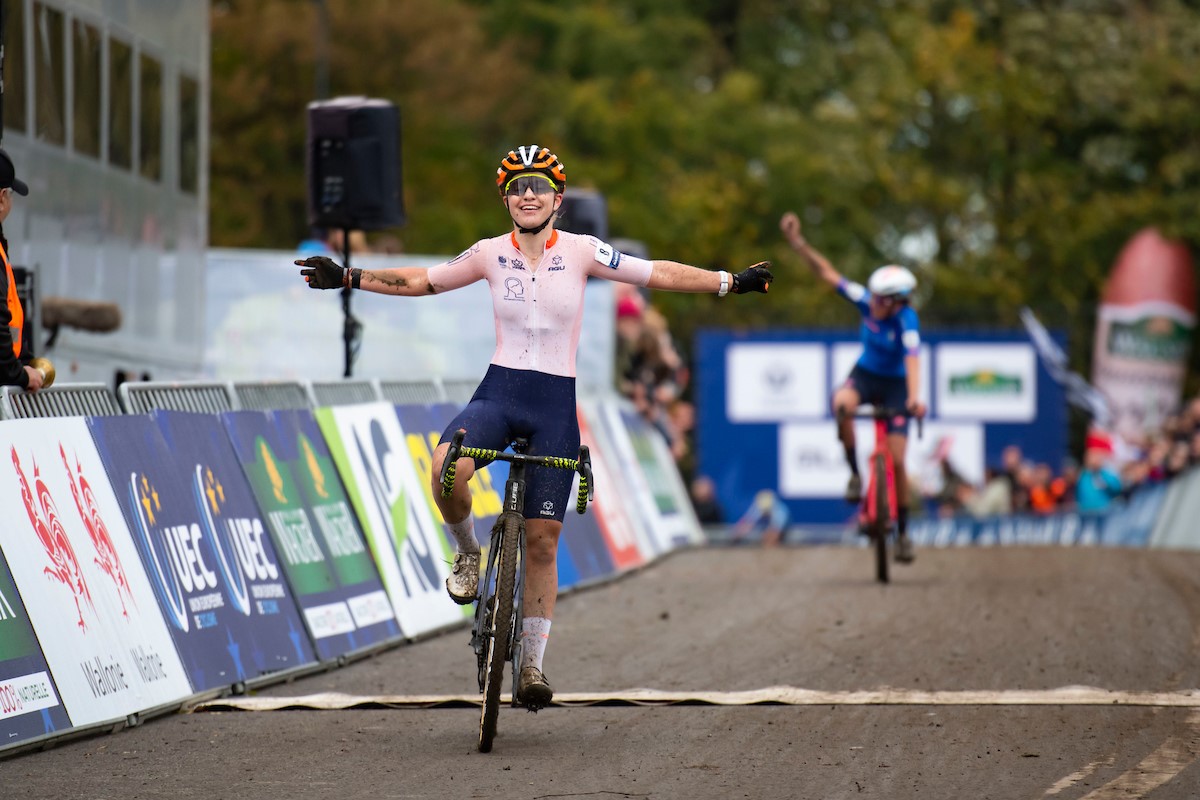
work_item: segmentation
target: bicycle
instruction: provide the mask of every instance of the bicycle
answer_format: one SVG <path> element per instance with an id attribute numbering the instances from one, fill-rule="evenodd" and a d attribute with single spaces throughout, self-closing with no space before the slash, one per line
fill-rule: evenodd
<path id="1" fill-rule="evenodd" d="M 521 651 L 519 636 L 523 616 L 525 525 L 523 510 L 526 469 L 529 465 L 571 470 L 580 474 L 575 509 L 580 514 L 585 513 L 588 501 L 594 498 L 594 489 L 589 450 L 585 444 L 580 446 L 577 459 L 548 456 L 531 456 L 524 453 L 529 443 L 523 438 L 514 439 L 512 453 L 464 446 L 465 431 L 460 429 L 453 436 L 440 475 L 442 497 L 448 497 L 453 492 L 457 458 L 467 457 L 479 460 L 502 460 L 511 464 L 505 490 L 503 510 L 492 527 L 486 571 L 481 576 L 470 643 L 477 657 L 479 688 L 484 697 L 481 713 L 478 748 L 480 752 L 490 752 L 496 734 L 505 662 L 512 663 L 512 706 L 517 708 L 516 685 L 519 674 Z"/>
<path id="2" fill-rule="evenodd" d="M 868 418 L 874 420 L 875 446 L 868 460 L 868 485 L 860 503 L 858 518 L 860 532 L 869 536 L 874 549 L 877 581 L 885 584 L 889 582 L 889 541 L 895 519 L 895 510 L 898 506 L 895 479 L 895 466 L 890 449 L 887 445 L 887 425 L 889 420 L 896 417 L 911 418 L 915 416 L 905 409 L 897 409 L 884 406 L 860 408 L 849 416 L 857 418 Z M 919 438 L 923 429 L 923 418 L 917 417 Z M 846 413 L 839 410 L 839 421 Z"/>

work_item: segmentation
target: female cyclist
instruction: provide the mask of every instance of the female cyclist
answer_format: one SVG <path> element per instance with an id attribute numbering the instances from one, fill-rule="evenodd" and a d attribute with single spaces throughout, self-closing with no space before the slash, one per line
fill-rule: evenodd
<path id="1" fill-rule="evenodd" d="M 861 403 L 905 409 L 914 416 L 923 417 L 927 409 L 919 398 L 919 318 L 908 302 L 917 280 L 907 268 L 894 265 L 883 266 L 873 272 L 866 287 L 846 279 L 802 236 L 800 220 L 795 213 L 787 212 L 781 219 L 780 226 L 791 247 L 802 257 L 815 274 L 858 308 L 862 318 L 861 329 L 863 352 L 847 378 L 832 396 L 835 413 L 840 413 L 838 432 L 851 473 L 846 493 L 847 502 L 857 503 L 861 499 L 862 483 L 857 464 L 853 413 Z M 888 444 L 894 462 L 897 503 L 896 515 L 898 535 L 895 558 L 904 564 L 914 561 L 912 544 L 907 534 L 908 496 L 905 462 L 908 421 L 904 416 L 888 420 Z"/>
<path id="2" fill-rule="evenodd" d="M 512 221 L 512 231 L 478 242 L 447 263 L 428 268 L 408 267 L 372 270 L 346 269 L 321 255 L 295 261 L 311 288 L 330 289 L 348 286 L 386 294 L 417 296 L 446 292 L 482 280 L 490 286 L 498 343 L 486 374 L 468 405 L 447 427 L 435 451 L 430 478 L 435 499 L 458 547 L 447 589 L 453 601 L 466 605 L 477 599 L 480 549 L 474 528 L 468 482 L 477 466 L 472 458 L 459 458 L 453 495 L 442 499 L 438 479 L 454 431 L 466 429 L 471 447 L 502 450 L 516 437 L 528 438 L 530 455 L 570 456 L 578 451 L 580 441 L 575 398 L 576 350 L 581 331 L 586 280 L 596 277 L 669 291 L 727 293 L 767 292 L 773 277 L 765 261 L 734 275 L 662 260 L 646 260 L 626 255 L 594 237 L 556 231 L 554 225 L 566 185 L 565 166 L 548 148 L 531 145 L 511 150 L 501 159 L 496 178 L 500 199 Z M 526 487 L 526 563 L 521 667 L 516 690 L 517 701 L 534 710 L 548 704 L 553 694 L 541 668 L 558 589 L 557 547 L 573 478 L 567 470 L 531 470 Z"/>

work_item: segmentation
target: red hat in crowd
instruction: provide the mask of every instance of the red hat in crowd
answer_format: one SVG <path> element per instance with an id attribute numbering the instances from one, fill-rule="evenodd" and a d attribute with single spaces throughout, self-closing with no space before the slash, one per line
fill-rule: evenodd
<path id="1" fill-rule="evenodd" d="M 1086 435 L 1085 440 L 1085 449 L 1098 449 L 1111 455 L 1114 451 L 1114 447 L 1112 437 L 1107 433 L 1099 429 L 1092 428 Z"/>
<path id="2" fill-rule="evenodd" d="M 618 319 L 627 317 L 638 318 L 642 317 L 642 311 L 634 297 L 624 296 L 617 302 L 617 315 Z"/>

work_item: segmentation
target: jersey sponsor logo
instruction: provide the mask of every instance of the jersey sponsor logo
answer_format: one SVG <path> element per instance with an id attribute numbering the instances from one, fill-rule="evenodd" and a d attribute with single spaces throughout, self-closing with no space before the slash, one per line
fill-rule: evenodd
<path id="1" fill-rule="evenodd" d="M 507 268 L 507 257 L 501 254 L 498 258 L 498 264 L 501 269 Z"/>
<path id="2" fill-rule="evenodd" d="M 469 256 L 479 251 L 480 247 L 478 243 L 477 243 L 461 253 L 448 263 L 452 264 L 456 263 Z"/>
<path id="3" fill-rule="evenodd" d="M 551 259 L 552 263 L 548 270 L 549 271 L 560 271 L 565 269 L 564 260 L 561 255 L 556 255 Z"/>
<path id="4" fill-rule="evenodd" d="M 554 505 L 553 501 L 547 500 L 543 502 L 539 513 L 543 516 L 554 516 Z"/>
<path id="5" fill-rule="evenodd" d="M 511 261 L 512 268 L 518 270 L 525 270 L 524 263 L 521 259 L 513 258 Z"/>
<path id="6" fill-rule="evenodd" d="M 505 278 L 504 285 L 505 291 L 504 300 L 524 302 L 524 285 L 520 278 L 514 277 Z"/>
<path id="7" fill-rule="evenodd" d="M 608 244 L 603 242 L 599 242 L 596 247 L 594 259 L 598 262 L 607 266 L 613 269 L 617 269 L 621 258 L 621 253 Z"/>

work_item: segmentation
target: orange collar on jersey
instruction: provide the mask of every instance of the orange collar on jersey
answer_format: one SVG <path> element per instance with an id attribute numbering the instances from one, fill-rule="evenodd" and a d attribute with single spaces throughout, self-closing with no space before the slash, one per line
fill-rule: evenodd
<path id="1" fill-rule="evenodd" d="M 552 229 L 551 234 L 545 245 L 544 250 L 548 250 L 556 244 L 558 237 L 558 231 Z M 516 235 L 514 230 L 510 235 L 511 243 L 515 250 L 521 251 Z"/>

